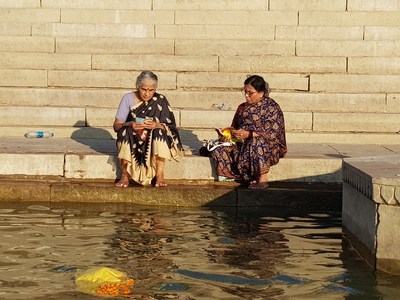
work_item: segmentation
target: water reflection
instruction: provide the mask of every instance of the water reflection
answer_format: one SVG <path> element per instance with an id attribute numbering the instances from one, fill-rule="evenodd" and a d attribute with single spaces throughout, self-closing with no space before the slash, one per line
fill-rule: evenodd
<path id="1" fill-rule="evenodd" d="M 340 212 L 304 212 L 276 209 L 218 209 L 214 208 L 184 209 L 133 206 L 129 204 L 87 204 L 79 203 L 55 204 L 51 207 L 36 203 L 0 203 L 0 299 L 47 299 L 100 299 L 100 296 L 85 294 L 75 290 L 74 279 L 76 271 L 98 266 L 111 267 L 128 273 L 129 277 L 135 278 L 134 299 L 396 299 L 400 282 L 400 278 L 386 274 L 376 273 L 358 255 L 342 236 Z"/>

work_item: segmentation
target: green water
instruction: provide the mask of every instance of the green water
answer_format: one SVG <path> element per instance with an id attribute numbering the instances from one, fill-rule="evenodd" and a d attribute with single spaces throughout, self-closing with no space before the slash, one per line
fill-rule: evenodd
<path id="1" fill-rule="evenodd" d="M 361 259 L 341 234 L 341 212 L 321 211 L 297 211 L 267 208 L 250 209 L 184 208 L 143 207 L 130 204 L 95 204 L 73 203 L 66 204 L 16 203 L 2 202 L 0 208 L 0 300 L 30 299 L 103 299 L 107 298 L 76 290 L 75 276 L 91 267 L 110 267 L 124 272 L 136 280 L 131 299 L 363 299 L 400 299 L 400 277 L 376 272 Z"/>

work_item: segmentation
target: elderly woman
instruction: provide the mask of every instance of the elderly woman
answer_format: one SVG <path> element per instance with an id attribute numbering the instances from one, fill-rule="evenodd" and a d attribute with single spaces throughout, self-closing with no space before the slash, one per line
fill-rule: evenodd
<path id="1" fill-rule="evenodd" d="M 249 183 L 249 188 L 254 189 L 264 189 L 268 187 L 268 180 L 267 175 L 271 167 L 279 162 L 279 159 L 284 157 L 287 151 L 285 134 L 284 115 L 279 106 L 273 99 L 269 97 L 269 84 L 260 76 L 254 75 L 247 78 L 244 82 L 244 87 L 243 91 L 246 101 L 238 106 L 231 125 L 232 136 L 238 141 L 232 146 L 217 147 L 211 154 L 214 161 L 217 175 L 224 177 L 243 180 Z M 225 141 L 226 137 L 220 135 L 220 139 Z"/>
<path id="2" fill-rule="evenodd" d="M 170 160 L 172 158 L 177 161 L 181 160 L 183 156 L 182 146 L 173 113 L 165 96 L 156 93 L 158 78 L 153 72 L 148 71 L 144 71 L 137 77 L 136 84 L 136 91 L 125 94 L 120 102 L 113 126 L 115 132 L 117 132 L 117 139 L 118 157 L 122 172 L 120 180 L 116 183 L 116 187 L 128 187 L 130 178 L 142 185 L 150 185 L 155 178 L 154 186 L 158 187 L 163 187 L 167 185 L 164 178 L 164 167 L 166 159 Z"/>

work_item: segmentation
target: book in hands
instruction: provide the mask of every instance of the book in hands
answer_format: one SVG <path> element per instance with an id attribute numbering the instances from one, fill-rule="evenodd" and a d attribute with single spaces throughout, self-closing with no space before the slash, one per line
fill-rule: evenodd
<path id="1" fill-rule="evenodd" d="M 238 140 L 233 136 L 233 132 L 236 130 L 232 127 L 228 127 L 222 128 L 213 127 L 216 131 L 219 137 L 223 137 L 223 136 L 227 138 L 232 144 L 236 143 Z"/>

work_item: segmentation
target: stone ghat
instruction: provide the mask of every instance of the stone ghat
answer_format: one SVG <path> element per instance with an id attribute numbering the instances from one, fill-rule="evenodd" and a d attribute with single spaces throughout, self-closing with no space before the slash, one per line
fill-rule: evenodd
<path id="1" fill-rule="evenodd" d="M 372 156 L 356 158 L 350 158 L 344 159 L 343 166 L 343 195 L 342 214 L 343 230 L 345 234 L 363 257 L 376 269 L 390 273 L 400 275 L 400 254 L 398 250 L 400 246 L 400 155 L 389 155 L 385 156 Z"/>

